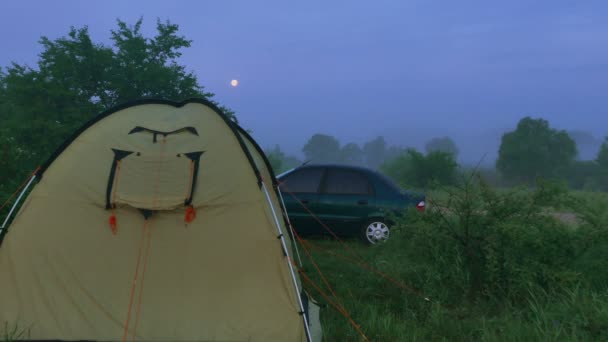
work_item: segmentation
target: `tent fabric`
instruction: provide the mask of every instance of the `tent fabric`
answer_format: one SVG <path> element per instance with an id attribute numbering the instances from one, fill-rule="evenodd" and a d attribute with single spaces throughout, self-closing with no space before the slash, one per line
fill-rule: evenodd
<path id="1" fill-rule="evenodd" d="M 106 112 L 76 133 L 43 168 L 43 176 L 25 201 L 0 246 L 0 321 L 10 328 L 27 329 L 29 340 L 78 340 L 121 341 L 127 324 L 128 340 L 149 341 L 307 341 L 298 297 L 278 235 L 273 209 L 278 216 L 281 230 L 287 233 L 277 195 L 273 190 L 274 176 L 263 153 L 249 135 L 225 117 L 217 107 L 205 100 L 191 100 L 181 103 L 151 100 L 142 101 Z M 307 313 L 314 336 L 321 339 L 317 305 L 308 300 Z M 190 224 L 184 220 L 185 212 L 191 205 L 197 215 Z M 109 228 L 110 215 L 116 218 L 116 234 Z M 261 185 L 267 186 L 271 199 L 269 206 Z"/>

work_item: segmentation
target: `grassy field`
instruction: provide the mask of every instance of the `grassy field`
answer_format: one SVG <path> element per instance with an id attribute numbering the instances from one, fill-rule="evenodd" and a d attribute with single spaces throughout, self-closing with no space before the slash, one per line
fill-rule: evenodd
<path id="1" fill-rule="evenodd" d="M 430 274 L 420 265 L 407 260 L 405 255 L 399 251 L 399 242 L 377 248 L 370 248 L 354 242 L 348 243 L 374 267 L 411 286 L 415 284 L 431 301 L 426 301 L 419 295 L 403 289 L 380 276 L 337 257 L 319 252 L 314 253 L 314 257 L 345 308 L 370 341 L 585 341 L 608 340 L 608 291 L 592 291 L 579 285 L 547 293 L 531 285 L 528 300 L 521 304 L 505 303 L 490 299 L 471 303 L 454 298 L 445 298 L 453 291 L 464 291 L 459 282 L 442 281 L 442 273 Z M 321 317 L 326 341 L 360 341 L 365 340 L 343 315 L 329 305 L 315 289 L 306 285 L 313 297 L 326 306 L 322 309 Z M 314 241 L 316 245 L 332 250 L 348 251 L 333 241 Z M 324 283 L 317 275 L 314 281 L 320 285 Z M 313 274 L 312 267 L 308 267 L 309 273 Z M 467 277 L 462 273 L 463 280 Z"/>
<path id="2" fill-rule="evenodd" d="M 322 305 L 321 317 L 326 341 L 363 341 L 363 335 L 372 341 L 608 341 L 608 195 L 603 193 L 566 192 L 558 187 L 543 185 L 534 190 L 492 189 L 472 183 L 458 188 L 429 192 L 432 204 L 424 215 L 411 211 L 398 218 L 387 243 L 370 247 L 354 240 L 308 239 L 305 244 L 335 293 L 330 291 L 310 260 L 304 256 L 304 272 L 319 288 L 304 280 L 305 289 Z M 576 216 L 576 223 L 561 219 L 553 213 L 568 213 Z M 20 332 L 7 328 L 7 333 L 0 340 L 8 341 Z M 333 307 L 336 301 L 344 308 L 343 313 Z M 359 332 L 346 316 L 360 328 Z"/>
<path id="3" fill-rule="evenodd" d="M 312 254 L 343 306 L 370 341 L 603 341 L 608 340 L 608 213 L 608 195 L 592 193 L 558 193 L 553 188 L 514 194 L 508 190 L 492 191 L 474 187 L 452 194 L 451 215 L 431 211 L 417 218 L 413 212 L 400 219 L 389 242 L 381 246 L 368 247 L 356 241 L 307 240 Z M 325 305 L 321 313 L 326 341 L 361 341 L 364 337 L 315 288 L 305 283 L 306 287 L 316 300 Z M 573 212 L 582 218 L 575 226 L 547 213 L 556 210 Z M 305 261 L 305 272 L 321 287 L 324 283 L 310 262 Z M 391 276 L 391 280 L 369 271 L 370 267 Z M 444 193 L 438 201 L 446 204 L 451 196 Z M 357 261 L 363 260 L 369 266 L 361 266 Z M 327 286 L 322 291 L 329 295 Z"/>

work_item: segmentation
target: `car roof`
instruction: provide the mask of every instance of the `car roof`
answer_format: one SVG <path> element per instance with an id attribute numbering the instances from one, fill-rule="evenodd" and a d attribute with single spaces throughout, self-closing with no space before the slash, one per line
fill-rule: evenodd
<path id="1" fill-rule="evenodd" d="M 354 170 L 372 174 L 378 173 L 377 172 L 369 168 L 358 166 L 349 165 L 343 164 L 307 164 L 305 165 L 299 166 L 283 173 L 276 177 L 280 177 L 289 173 L 299 170 L 307 169 L 312 168 L 324 168 L 345 169 Z"/>

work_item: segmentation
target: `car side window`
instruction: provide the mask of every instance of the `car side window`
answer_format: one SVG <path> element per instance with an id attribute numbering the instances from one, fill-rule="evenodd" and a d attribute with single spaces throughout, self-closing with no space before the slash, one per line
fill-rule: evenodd
<path id="1" fill-rule="evenodd" d="M 351 170 L 338 170 L 328 170 L 327 179 L 325 185 L 325 193 L 332 194 L 370 195 L 372 191 L 371 185 L 367 176 L 360 172 Z"/>
<path id="2" fill-rule="evenodd" d="M 318 192 L 319 187 L 324 170 L 321 168 L 311 168 L 297 171 L 285 177 L 281 186 L 281 188 L 289 192 L 296 193 L 314 193 Z"/>

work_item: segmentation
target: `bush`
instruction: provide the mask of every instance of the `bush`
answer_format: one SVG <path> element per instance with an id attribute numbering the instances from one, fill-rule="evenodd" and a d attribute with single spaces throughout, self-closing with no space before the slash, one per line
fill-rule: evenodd
<path id="1" fill-rule="evenodd" d="M 437 151 L 433 151 L 425 155 L 413 149 L 408 149 L 405 153 L 381 165 L 381 171 L 396 180 L 401 186 L 426 189 L 435 187 L 439 185 L 446 185 L 455 184 L 458 165 L 454 159 L 453 155 L 445 152 Z"/>
<path id="2" fill-rule="evenodd" d="M 599 167 L 596 161 L 575 161 L 571 166 L 567 177 L 569 186 L 574 189 L 584 189 L 592 191 L 599 189 L 598 177 Z"/>
<path id="3" fill-rule="evenodd" d="M 549 214 L 546 207 L 563 205 L 563 188 L 550 183 L 539 183 L 533 191 L 522 189 L 498 192 L 489 187 L 480 179 L 469 178 L 463 184 L 450 188 L 444 188 L 448 195 L 442 199 L 430 201 L 428 211 L 422 215 L 412 212 L 400 228 L 404 231 L 411 257 L 416 258 L 430 273 L 438 275 L 436 286 L 448 282 L 452 284 L 454 291 L 446 294 L 445 301 L 466 300 L 473 302 L 481 299 L 494 300 L 498 298 L 520 303 L 526 298 L 530 283 L 546 291 L 563 286 L 570 286 L 577 281 L 577 274 L 568 267 L 577 255 L 575 232 Z"/>

